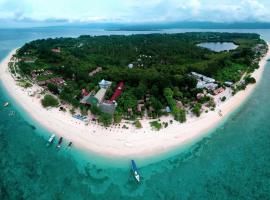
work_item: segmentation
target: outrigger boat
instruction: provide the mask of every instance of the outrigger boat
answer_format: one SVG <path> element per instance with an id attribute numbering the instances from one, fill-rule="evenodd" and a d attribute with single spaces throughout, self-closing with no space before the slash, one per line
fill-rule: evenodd
<path id="1" fill-rule="evenodd" d="M 9 102 L 6 102 L 2 105 L 5 107 L 9 106 Z"/>
<path id="2" fill-rule="evenodd" d="M 63 142 L 63 137 L 60 137 L 59 141 L 58 142 L 57 148 L 60 148 L 61 146 L 62 140 Z"/>
<path id="3" fill-rule="evenodd" d="M 55 138 L 55 134 L 51 135 L 51 136 L 48 141 L 47 146 L 50 146 L 53 142 Z"/>
<path id="4" fill-rule="evenodd" d="M 138 172 L 138 170 L 136 164 L 134 160 L 131 160 L 131 165 L 133 173 L 134 176 L 137 182 L 140 182 L 140 176 Z"/>
<path id="5" fill-rule="evenodd" d="M 71 148 L 72 142 L 69 142 L 68 147 L 69 148 Z"/>

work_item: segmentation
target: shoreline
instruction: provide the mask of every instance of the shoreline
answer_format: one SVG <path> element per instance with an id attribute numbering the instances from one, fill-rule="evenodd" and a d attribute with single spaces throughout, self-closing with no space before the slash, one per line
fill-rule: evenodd
<path id="1" fill-rule="evenodd" d="M 17 85 L 8 69 L 8 64 L 12 56 L 16 50 L 12 50 L 7 57 L 3 59 L 0 65 L 0 78 L 4 87 L 13 99 L 33 118 L 49 131 L 55 133 L 56 135 L 64 137 L 65 140 L 72 141 L 75 147 L 95 153 L 106 157 L 129 158 L 154 156 L 165 153 L 190 143 L 206 136 L 208 132 L 216 128 L 222 122 L 248 98 L 259 83 L 262 77 L 265 66 L 270 55 L 270 49 L 260 62 L 260 68 L 254 71 L 252 75 L 256 80 L 256 84 L 250 85 L 243 91 L 241 91 L 218 106 L 216 110 L 202 115 L 201 117 L 188 119 L 187 123 L 181 124 L 175 122 L 167 127 L 158 131 L 152 131 L 148 121 L 152 120 L 141 120 L 142 129 L 130 128 L 131 129 L 111 128 L 106 129 L 98 125 L 91 124 L 87 126 L 84 123 L 72 118 L 70 114 L 58 111 L 58 108 L 53 108 L 49 110 L 43 108 L 38 98 L 29 96 L 26 90 Z M 161 121 L 168 121 L 172 118 L 166 117 L 161 117 Z M 218 110 L 221 110 L 223 117 L 219 116 Z"/>

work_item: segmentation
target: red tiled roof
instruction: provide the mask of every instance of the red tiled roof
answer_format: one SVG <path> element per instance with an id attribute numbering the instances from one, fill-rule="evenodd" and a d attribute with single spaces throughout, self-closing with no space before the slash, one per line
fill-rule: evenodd
<path id="1" fill-rule="evenodd" d="M 110 101 L 115 101 L 121 94 L 123 90 L 124 84 L 124 82 L 120 82 L 117 86 L 117 87 L 114 93 L 110 99 Z"/>

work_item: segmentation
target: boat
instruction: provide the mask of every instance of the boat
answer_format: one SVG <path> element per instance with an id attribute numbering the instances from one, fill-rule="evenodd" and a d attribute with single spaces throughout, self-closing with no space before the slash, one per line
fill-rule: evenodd
<path id="1" fill-rule="evenodd" d="M 62 140 L 63 142 L 63 137 L 60 137 L 59 142 L 58 140 L 57 148 L 60 148 L 61 146 Z"/>
<path id="2" fill-rule="evenodd" d="M 140 183 L 140 174 L 139 176 L 138 170 L 136 164 L 134 160 L 131 160 L 131 165 L 134 177 L 138 183 L 139 181 Z"/>
<path id="3" fill-rule="evenodd" d="M 5 102 L 3 106 L 5 107 L 9 106 L 9 102 Z"/>
<path id="4" fill-rule="evenodd" d="M 72 144 L 72 142 L 69 142 L 68 147 L 70 148 Z"/>
<path id="5" fill-rule="evenodd" d="M 53 136 L 52 134 L 48 140 L 47 145 L 48 146 L 50 146 L 53 142 L 55 138 L 55 134 L 53 134 Z"/>

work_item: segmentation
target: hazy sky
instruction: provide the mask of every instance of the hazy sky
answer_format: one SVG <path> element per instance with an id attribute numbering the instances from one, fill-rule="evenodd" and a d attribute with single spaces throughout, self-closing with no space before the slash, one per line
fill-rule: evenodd
<path id="1" fill-rule="evenodd" d="M 212 21 L 217 22 L 248 21 L 255 21 L 270 22 L 270 0 L 0 0 L 0 20 L 35 20 L 40 21 L 47 20 L 51 21 L 56 20 L 67 20 L 73 22 L 131 22 L 149 22 L 184 21 L 190 20 L 195 21 Z"/>

